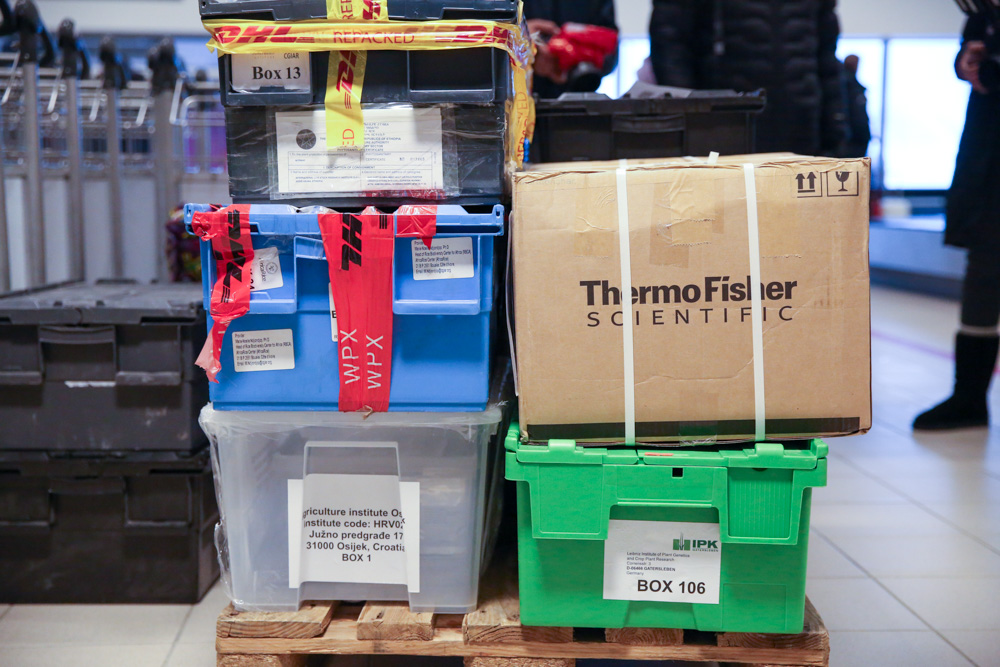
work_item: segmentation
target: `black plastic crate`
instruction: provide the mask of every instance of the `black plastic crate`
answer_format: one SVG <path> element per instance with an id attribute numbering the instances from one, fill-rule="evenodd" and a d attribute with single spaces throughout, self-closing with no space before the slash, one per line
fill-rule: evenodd
<path id="1" fill-rule="evenodd" d="M 411 21 L 472 19 L 511 22 L 517 17 L 517 0 L 388 0 L 384 3 L 390 20 L 407 20 Z M 227 18 L 227 19 L 281 21 L 327 18 L 327 0 L 200 0 L 200 11 L 203 19 Z M 363 5 L 361 0 L 353 0 L 354 7 Z"/>
<path id="2" fill-rule="evenodd" d="M 727 92 L 694 91 L 690 97 L 658 99 L 612 99 L 597 93 L 567 94 L 555 100 L 538 100 L 536 106 L 536 125 L 528 159 L 534 163 L 626 159 L 660 158 L 690 155 L 707 155 L 713 151 L 723 154 L 754 153 L 756 114 L 763 110 L 766 100 L 762 91 L 743 94 Z"/>
<path id="3" fill-rule="evenodd" d="M 504 51 L 489 46 L 464 49 L 429 51 L 368 51 L 361 103 L 414 103 L 437 104 L 447 103 L 474 104 L 502 103 L 508 98 L 511 86 L 510 56 Z M 327 87 L 330 55 L 326 52 L 235 56 L 243 59 L 254 77 L 252 64 L 257 64 L 261 88 L 255 89 L 256 84 L 238 90 L 234 83 L 234 56 L 226 55 L 219 58 L 221 99 L 223 106 L 279 106 L 323 104 Z M 297 90 L 285 81 L 296 68 L 308 63 L 308 86 L 305 71 L 300 72 L 302 81 Z M 274 70 L 281 79 L 265 79 L 264 74 Z M 295 56 L 291 61 L 284 55 Z M 276 85 L 266 85 L 273 80 Z"/>
<path id="4" fill-rule="evenodd" d="M 444 190 L 436 192 L 409 190 L 402 192 L 389 191 L 280 193 L 277 170 L 281 168 L 276 147 L 275 114 L 293 111 L 310 111 L 320 107 L 276 108 L 268 107 L 230 107 L 225 110 L 227 135 L 230 193 L 235 204 L 270 203 L 304 206 L 320 205 L 340 209 L 360 208 L 370 205 L 397 208 L 401 200 L 413 201 L 426 200 L 439 204 L 492 205 L 503 199 L 506 193 L 505 164 L 506 115 L 503 105 L 442 105 L 442 153 L 444 165 Z M 320 151 L 326 149 L 315 142 L 303 145 L 303 150 Z"/>
<path id="5" fill-rule="evenodd" d="M 113 451 L 143 450 L 196 451 L 208 442 L 197 423 L 198 410 L 208 401 L 207 378 L 194 363 L 205 341 L 205 320 L 200 285 L 140 285 L 129 283 L 76 284 L 0 297 L 0 450 Z"/>
<path id="6" fill-rule="evenodd" d="M 194 454 L 134 452 L 89 458 L 66 458 L 54 453 L 0 451 L 0 573 L 0 603 L 197 603 L 219 575 L 213 537 L 218 515 L 208 450 Z"/>

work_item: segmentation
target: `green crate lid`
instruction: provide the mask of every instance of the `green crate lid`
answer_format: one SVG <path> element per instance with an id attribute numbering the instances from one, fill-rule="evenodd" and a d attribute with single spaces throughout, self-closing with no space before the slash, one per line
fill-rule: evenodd
<path id="1" fill-rule="evenodd" d="M 719 448 L 691 447 L 660 448 L 638 447 L 591 447 L 578 445 L 574 439 L 553 439 L 544 444 L 521 443 L 519 426 L 515 421 L 510 427 L 505 442 L 506 451 L 514 453 L 518 462 L 534 464 L 619 465 L 639 464 L 678 467 L 692 466 L 742 468 L 769 468 L 807 470 L 816 468 L 818 460 L 827 457 L 828 447 L 820 438 L 795 443 L 759 442 L 740 449 L 731 449 L 732 445 L 724 445 Z"/>

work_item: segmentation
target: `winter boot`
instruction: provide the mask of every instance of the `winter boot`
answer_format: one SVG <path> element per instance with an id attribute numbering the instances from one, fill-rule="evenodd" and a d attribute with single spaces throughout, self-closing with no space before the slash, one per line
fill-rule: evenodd
<path id="1" fill-rule="evenodd" d="M 1000 336 L 976 336 L 958 333 L 955 342 L 955 381 L 953 395 L 938 405 L 917 416 L 913 424 L 914 430 L 944 430 L 984 426 L 988 425 L 987 393 L 996 362 Z"/>

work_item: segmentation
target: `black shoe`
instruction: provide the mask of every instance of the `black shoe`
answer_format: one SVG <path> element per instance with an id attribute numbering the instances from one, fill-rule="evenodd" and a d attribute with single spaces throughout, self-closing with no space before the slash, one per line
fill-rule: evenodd
<path id="1" fill-rule="evenodd" d="M 1000 339 L 996 336 L 975 336 L 958 333 L 955 342 L 955 379 L 953 395 L 942 403 L 917 416 L 913 424 L 914 430 L 944 430 L 987 426 L 989 422 L 987 403 L 987 394 L 996 361 Z"/>
<path id="2" fill-rule="evenodd" d="M 918 415 L 913 423 L 913 430 L 922 430 L 935 431 L 988 426 L 989 421 L 986 400 L 966 399 L 956 396 L 952 396 L 940 404 Z"/>

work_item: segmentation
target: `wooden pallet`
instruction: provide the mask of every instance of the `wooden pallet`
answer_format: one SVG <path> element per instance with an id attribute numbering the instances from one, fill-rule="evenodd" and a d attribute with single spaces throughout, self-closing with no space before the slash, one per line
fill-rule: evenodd
<path id="1" fill-rule="evenodd" d="M 609 629 L 603 630 L 521 626 L 514 569 L 509 566 L 484 579 L 480 608 L 464 616 L 410 612 L 406 603 L 369 603 L 362 606 L 333 603 L 313 604 L 291 613 L 235 612 L 230 604 L 217 619 L 217 643 L 218 667 L 303 667 L 309 655 L 337 656 L 394 655 L 463 657 L 466 667 L 573 667 L 577 659 L 676 660 L 723 663 L 731 665 L 827 667 L 829 659 L 829 635 L 818 613 L 807 599 L 804 632 L 794 635 L 739 633 L 713 633 L 666 629 Z"/>

